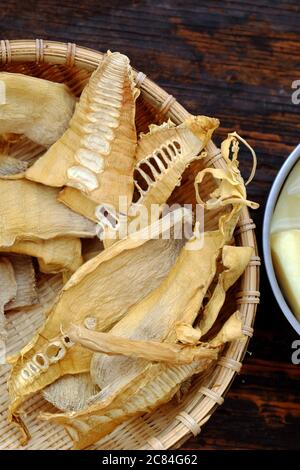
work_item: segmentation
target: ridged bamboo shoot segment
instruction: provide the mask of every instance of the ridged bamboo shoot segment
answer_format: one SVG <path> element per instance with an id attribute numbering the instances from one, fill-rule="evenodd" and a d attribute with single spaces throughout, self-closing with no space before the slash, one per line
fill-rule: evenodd
<path id="1" fill-rule="evenodd" d="M 131 202 L 133 191 L 133 171 L 137 138 L 135 126 L 135 101 L 139 94 L 139 90 L 135 86 L 129 60 L 126 56 L 117 52 L 113 53 L 108 52 L 97 69 L 92 75 L 88 84 L 82 94 L 68 129 L 64 134 L 26 173 L 26 178 L 55 187 L 69 186 L 77 188 L 84 192 L 88 198 L 97 203 L 112 206 L 118 211 L 120 195 L 127 198 L 127 205 Z"/>
<path id="2" fill-rule="evenodd" d="M 0 72 L 0 134 L 14 133 L 26 135 L 31 140 L 47 147 L 51 145 L 59 139 L 67 128 L 75 107 L 76 100 L 66 85 L 53 82 L 46 80 L 15 73 Z"/>
<path id="3" fill-rule="evenodd" d="M 193 160 L 201 157 L 201 152 L 211 138 L 214 131 L 220 125 L 217 119 L 204 116 L 192 116 L 179 126 L 174 125 L 170 122 L 162 124 L 161 126 L 151 125 L 148 134 L 142 134 L 138 142 L 136 158 L 137 162 L 135 169 L 135 175 L 138 180 L 134 182 L 140 196 L 135 204 L 145 206 L 149 211 L 152 204 L 162 204 L 166 202 L 176 186 L 180 184 L 181 177 L 184 171 Z"/>

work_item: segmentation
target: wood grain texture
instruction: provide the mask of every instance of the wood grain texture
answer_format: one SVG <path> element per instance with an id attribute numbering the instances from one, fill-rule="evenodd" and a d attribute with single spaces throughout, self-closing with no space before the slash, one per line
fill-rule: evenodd
<path id="1" fill-rule="evenodd" d="M 256 176 L 248 191 L 250 197 L 261 204 L 261 208 L 252 215 L 257 225 L 257 237 L 260 245 L 264 206 L 271 185 L 280 167 L 289 153 L 299 142 L 300 133 L 299 114 L 300 106 L 293 105 L 291 99 L 293 81 L 300 78 L 300 6 L 298 1 L 279 0 L 229 1 L 166 0 L 156 1 L 97 0 L 73 1 L 27 0 L 25 9 L 23 1 L 2 2 L 0 7 L 1 36 L 6 39 L 37 38 L 67 41 L 102 50 L 118 50 L 129 55 L 134 66 L 144 72 L 178 99 L 190 112 L 217 116 L 221 121 L 221 127 L 217 134 L 219 143 L 228 131 L 237 130 L 256 149 L 259 163 Z M 190 449 L 300 449 L 300 367 L 291 363 L 291 344 L 297 337 L 281 313 L 272 295 L 265 273 L 262 268 L 262 302 L 258 312 L 255 334 L 241 374 L 235 381 L 224 404 L 215 414 L 198 437 L 188 441 L 182 448 Z M 246 177 L 250 169 L 251 161 L 246 152 L 241 152 L 241 167 Z"/>

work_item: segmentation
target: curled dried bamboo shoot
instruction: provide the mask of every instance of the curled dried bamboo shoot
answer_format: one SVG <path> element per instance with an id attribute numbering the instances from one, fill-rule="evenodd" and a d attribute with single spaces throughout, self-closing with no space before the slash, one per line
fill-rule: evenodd
<path id="1" fill-rule="evenodd" d="M 73 342 L 79 343 L 84 347 L 94 352 L 100 352 L 109 355 L 122 355 L 127 357 L 140 358 L 155 362 L 165 362 L 173 364 L 187 364 L 201 358 L 216 358 L 216 352 L 208 345 L 203 344 L 198 346 L 186 346 L 178 344 L 162 343 L 156 341 L 130 340 L 109 333 L 95 332 L 79 326 L 74 325 L 68 331 L 68 335 Z"/>

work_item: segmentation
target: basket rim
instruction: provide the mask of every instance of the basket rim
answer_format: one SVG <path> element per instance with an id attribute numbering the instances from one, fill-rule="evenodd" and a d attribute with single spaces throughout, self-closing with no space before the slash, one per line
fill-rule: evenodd
<path id="1" fill-rule="evenodd" d="M 240 244 L 254 247 L 254 254 L 240 281 L 242 287 L 237 296 L 237 304 L 244 320 L 243 332 L 248 337 L 246 341 L 235 341 L 230 344 L 225 353 L 219 360 L 207 382 L 199 389 L 199 403 L 204 406 L 196 406 L 188 413 L 184 410 L 174 418 L 167 430 L 163 429 L 145 443 L 145 448 L 159 450 L 180 447 L 190 436 L 200 434 L 202 424 L 206 423 L 218 405 L 222 404 L 235 376 L 240 371 L 245 354 L 247 350 L 249 340 L 253 334 L 253 326 L 260 295 L 259 288 L 259 273 L 260 259 L 258 255 L 255 232 L 255 225 L 249 215 L 248 208 L 244 207 L 242 212 L 235 235 Z M 74 44 L 40 39 L 23 39 L 18 40 L 0 40 L 0 63 L 3 65 L 7 64 L 32 62 L 56 65 L 74 66 L 90 71 L 94 70 L 102 59 L 104 54 L 93 49 Z M 157 108 L 159 115 L 170 117 L 177 125 L 191 115 L 175 98 L 142 73 L 133 69 L 136 83 L 146 100 Z M 205 160 L 206 166 L 212 166 L 218 169 L 224 167 L 224 161 L 219 150 L 211 140 L 206 147 L 208 155 Z M 218 384 L 219 392 L 215 391 Z"/>

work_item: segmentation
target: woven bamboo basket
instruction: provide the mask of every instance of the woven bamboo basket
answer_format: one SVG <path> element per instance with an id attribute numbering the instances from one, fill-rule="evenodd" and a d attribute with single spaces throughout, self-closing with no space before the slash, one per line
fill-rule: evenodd
<path id="1" fill-rule="evenodd" d="M 248 336 L 248 341 L 236 341 L 229 344 L 224 350 L 217 363 L 205 375 L 194 379 L 189 390 L 181 400 L 173 400 L 152 413 L 129 420 L 91 448 L 96 449 L 122 450 L 127 449 L 155 449 L 159 450 L 177 448 L 193 435 L 197 435 L 219 405 L 223 403 L 226 394 L 236 374 L 240 372 L 249 339 L 253 333 L 253 327 L 259 296 L 259 270 L 260 260 L 257 253 L 255 234 L 255 226 L 249 216 L 248 209 L 244 207 L 235 235 L 235 244 L 254 247 L 254 255 L 234 291 L 233 307 L 240 310 L 243 320 L 243 333 Z M 18 40 L 12 41 L 2 40 L 0 44 L 0 70 L 22 73 L 58 82 L 65 82 L 76 95 L 80 94 L 90 75 L 102 59 L 103 53 L 71 44 L 39 40 Z M 178 125 L 190 114 L 170 95 L 148 78 L 144 73 L 135 71 L 135 79 L 142 92 L 137 104 L 137 131 L 145 131 L 151 122 L 160 123 L 169 118 Z M 38 394 L 27 401 L 24 410 L 26 423 L 33 437 L 23 449 L 71 449 L 70 438 L 62 427 L 50 424 L 39 420 L 37 415 L 42 411 L 51 411 L 55 409 Z M 35 307 L 30 310 L 7 314 L 8 354 L 15 353 L 28 342 L 45 319 L 42 307 Z M 4 365 L 0 367 L 0 449 L 20 449 L 18 429 L 7 422 L 8 395 L 6 385 L 9 367 Z M 203 165 L 220 168 L 225 166 L 219 150 L 211 141 L 207 147 L 207 158 L 188 169 L 183 178 L 181 186 L 174 197 L 178 203 L 189 202 L 194 193 L 193 180 L 196 173 Z M 37 145 L 22 139 L 10 149 L 11 155 L 23 159 L 34 159 L 44 151 Z M 40 302 L 46 303 L 48 297 L 52 295 L 58 281 L 55 278 L 39 285 Z"/>

